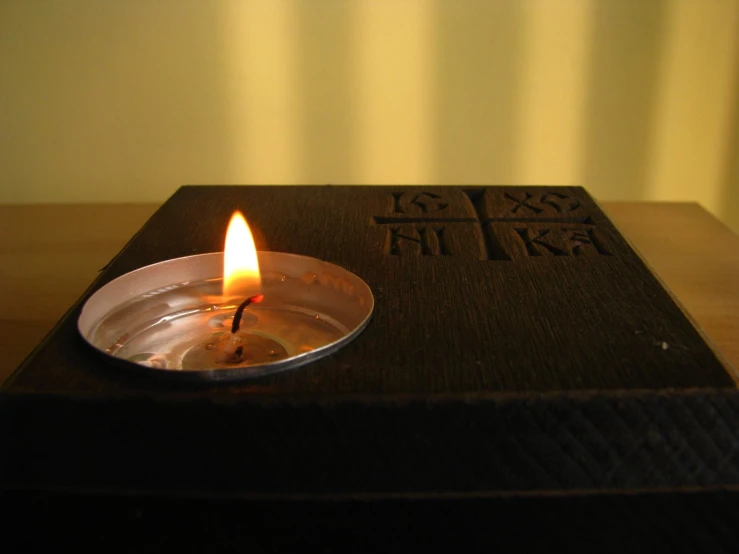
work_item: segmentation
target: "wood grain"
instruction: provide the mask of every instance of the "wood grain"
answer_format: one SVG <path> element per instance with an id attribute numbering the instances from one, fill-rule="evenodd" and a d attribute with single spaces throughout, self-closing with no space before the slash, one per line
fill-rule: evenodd
<path id="1" fill-rule="evenodd" d="M 649 203 L 611 202 L 603 204 L 607 214 L 671 291 L 734 369 L 739 368 L 739 237 L 699 205 L 692 203 Z"/>
<path id="2" fill-rule="evenodd" d="M 676 307 L 590 199 L 578 188 L 496 188 L 470 196 L 457 188 L 404 189 L 402 198 L 385 189 L 366 187 L 219 187 L 186 187 L 168 202 L 104 275 L 105 280 L 164 259 L 221 249 L 225 223 L 233 209 L 242 208 L 251 222 L 260 248 L 301 253 L 337 263 L 361 275 L 375 291 L 377 306 L 372 324 L 349 348 L 297 372 L 291 372 L 228 389 L 279 392 L 412 393 L 569 390 L 722 386 L 732 383 Z M 54 338 L 55 346 L 47 348 L 17 384 L 51 390 L 68 387 L 94 390 L 132 388 L 143 391 L 161 386 L 120 372 L 94 369 L 101 362 L 86 350 L 63 346 L 77 340 L 73 319 Z M 431 256 L 413 235 L 419 216 L 431 230 L 445 225 L 445 240 L 451 255 Z M 593 220 L 598 234 L 589 238 L 571 224 L 570 212 L 578 220 Z M 64 349 L 66 362 L 76 367 L 74 383 L 65 381 L 70 373 L 49 357 Z M 475 216 L 494 219 L 488 226 L 471 223 Z M 488 245 L 491 228 L 497 236 L 498 246 Z M 441 237 L 428 248 L 441 249 Z M 574 237 L 585 246 L 571 247 Z M 590 243 L 604 240 L 603 250 Z M 389 215 L 398 223 L 385 223 Z"/>
<path id="3" fill-rule="evenodd" d="M 394 498 L 434 494 L 574 494 L 610 491 L 676 491 L 739 486 L 739 468 L 734 461 L 739 443 L 739 391 L 723 366 L 686 317 L 582 189 L 406 189 L 400 192 L 362 187 L 280 187 L 188 187 L 161 208 L 104 271 L 88 293 L 118 275 L 163 259 L 220 249 L 227 220 L 234 208 L 243 209 L 262 248 L 312 255 L 342 265 L 364 277 L 376 293 L 376 311 L 369 327 L 345 349 L 299 370 L 243 383 L 196 385 L 156 379 L 112 367 L 84 346 L 75 329 L 78 304 L 0 390 L 0 435 L 7 449 L 0 459 L 1 490 L 138 491 L 155 494 L 179 491 L 208 495 L 236 494 L 244 498 Z"/>
<path id="4" fill-rule="evenodd" d="M 0 206 L 0 285 L 4 293 L 0 296 L 0 343 L 3 354 L 0 358 L 0 383 L 10 374 L 41 340 L 98 275 L 101 270 L 119 251 L 156 210 L 157 204 L 141 204 L 97 205 L 60 205 Z"/>
<path id="5" fill-rule="evenodd" d="M 392 198 L 373 205 L 371 214 L 352 208 L 317 217 L 311 212 L 331 209 L 333 200 L 295 192 L 293 202 L 275 202 L 271 190 L 229 190 L 218 200 L 191 188 L 192 209 L 173 202 L 109 265 L 109 260 L 156 207 L 150 206 L 2 207 L 2 272 L 4 289 L 2 345 L 10 352 L 28 349 L 105 265 L 103 280 L 165 257 L 219 249 L 224 216 L 237 207 L 267 206 L 263 214 L 247 213 L 263 248 L 298 251 L 336 261 L 360 273 L 375 289 L 380 309 L 372 323 L 377 334 L 439 314 L 400 334 L 417 339 L 392 367 L 380 364 L 375 375 L 358 379 L 357 368 L 372 369 L 350 358 L 276 378 L 239 386 L 193 388 L 115 372 L 89 353 L 74 332 L 74 311 L 26 365 L 27 375 L 15 375 L 0 391 L 0 495 L 22 520 L 67 517 L 66 529 L 104 513 L 103 544 L 108 545 L 111 529 L 143 544 L 168 526 L 189 545 L 225 534 L 201 525 L 248 514 L 238 522 L 258 520 L 251 543 L 324 527 L 356 531 L 357 517 L 368 540 L 400 520 L 455 548 L 460 538 L 488 546 L 490 536 L 530 546 L 523 535 L 574 551 L 597 544 L 617 552 L 631 546 L 631 536 L 670 551 L 690 551 L 693 544 L 728 553 L 735 544 L 739 478 L 739 392 L 677 310 L 594 208 L 589 209 L 609 257 L 559 261 L 540 243 L 523 244 L 524 230 L 501 238 L 497 246 L 480 235 L 465 241 L 449 223 L 445 257 L 424 260 L 418 242 L 395 242 L 372 227 L 392 209 Z M 540 374 L 521 364 L 525 379 L 506 371 L 485 381 L 476 368 L 461 378 L 444 369 L 461 360 L 432 360 L 433 342 L 466 344 L 462 334 L 424 337 L 423 326 L 474 318 L 480 307 L 448 301 L 460 290 L 431 295 L 441 283 L 472 291 L 483 275 L 509 295 L 526 290 L 518 316 L 505 296 L 500 297 L 510 329 L 530 328 L 541 352 L 535 359 L 565 359 L 544 347 L 558 316 L 566 327 L 584 313 L 602 326 L 577 330 L 585 340 L 578 348 L 609 352 L 588 340 L 619 326 L 596 312 L 604 304 L 612 318 L 648 324 L 653 313 L 669 315 L 655 330 L 685 339 L 691 348 L 665 360 L 646 377 L 632 371 L 667 351 L 649 341 L 623 353 L 634 365 L 602 364 L 614 374 L 596 377 L 574 370 L 578 382 L 552 368 Z M 608 204 L 608 213 L 728 357 L 737 355 L 737 238 L 696 205 Z M 627 310 L 587 286 L 592 265 L 610 295 L 620 295 L 617 256 L 628 265 L 627 294 L 650 302 Z M 507 271 L 486 269 L 506 254 L 522 266 L 527 248 L 548 251 L 518 272 L 524 284 L 500 281 Z M 355 357 L 373 358 L 372 340 L 390 345 L 369 332 L 352 345 Z M 542 298 L 566 286 L 573 294 L 527 309 L 531 295 Z M 348 204 L 363 193 L 355 188 L 329 194 Z M 407 300 L 414 297 L 435 299 L 426 312 Z M 721 388 L 663 389 L 668 385 L 715 384 Z M 606 383 L 602 391 L 575 390 L 591 382 Z M 361 230 L 352 250 L 340 246 L 352 237 L 352 228 Z M 692 543 L 675 538 L 679 529 L 690 529 Z M 414 382 L 426 385 L 432 394 L 413 394 Z M 479 256 L 486 252 L 491 259 L 472 261 L 453 254 Z M 653 386 L 650 390 L 608 389 L 613 386 Z M 356 389 L 358 381 L 365 388 L 362 395 L 335 394 Z M 393 247 L 411 258 L 393 258 Z M 575 247 L 557 242 L 554 251 Z M 574 390 L 550 390 L 558 383 Z M 441 242 L 426 245 L 439 253 Z"/>
<path id="6" fill-rule="evenodd" d="M 0 359 L 0 382 L 5 380 L 97 276 L 100 269 L 114 256 L 157 209 L 159 204 L 72 205 L 0 206 L 0 281 L 4 292 L 0 299 L 0 339 L 3 355 Z M 602 205 L 611 219 L 673 293 L 732 366 L 739 367 L 739 237 L 696 203 L 607 202 Z"/>

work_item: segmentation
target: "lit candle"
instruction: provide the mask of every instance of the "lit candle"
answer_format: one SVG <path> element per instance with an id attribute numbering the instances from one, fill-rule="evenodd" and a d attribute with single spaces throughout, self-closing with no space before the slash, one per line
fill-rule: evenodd
<path id="1" fill-rule="evenodd" d="M 239 296 L 243 298 L 258 294 L 261 286 L 261 278 L 257 252 L 251 231 L 241 212 L 236 211 L 232 216 L 227 230 L 224 251 L 224 265 L 223 296 L 228 297 Z"/>
<path id="2" fill-rule="evenodd" d="M 231 334 L 229 339 L 223 347 L 224 355 L 223 363 L 231 362 L 236 363 L 240 362 L 243 355 L 243 341 L 237 334 L 239 330 L 243 313 L 246 307 L 253 303 L 260 303 L 264 299 L 264 295 L 260 294 L 246 299 L 236 310 L 231 327 Z"/>
<path id="3" fill-rule="evenodd" d="M 194 379 L 227 380 L 262 375 L 296 367 L 329 353 L 347 342 L 362 330 L 369 320 L 374 303 L 370 288 L 357 276 L 333 264 L 305 256 L 275 252 L 257 252 L 249 226 L 240 212 L 234 212 L 227 229 L 224 252 L 202 254 L 169 260 L 136 270 L 110 282 L 90 297 L 82 311 L 78 324 L 82 336 L 94 347 L 115 360 L 162 374 L 177 373 Z"/>
<path id="4" fill-rule="evenodd" d="M 225 301 L 234 296 L 243 298 L 248 297 L 238 307 L 232 323 L 230 336 L 224 338 L 217 343 L 217 347 L 222 350 L 221 363 L 240 363 L 243 358 L 244 341 L 238 334 L 242 316 L 246 307 L 253 303 L 261 302 L 264 298 L 262 294 L 257 294 L 261 285 L 261 278 L 256 248 L 251 231 L 241 212 L 236 211 L 232 216 L 227 229 L 224 250 L 223 296 Z"/>

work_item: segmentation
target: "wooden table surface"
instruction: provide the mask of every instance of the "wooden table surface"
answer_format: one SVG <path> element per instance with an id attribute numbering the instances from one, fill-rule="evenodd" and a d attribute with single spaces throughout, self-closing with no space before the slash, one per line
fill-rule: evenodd
<path id="1" fill-rule="evenodd" d="M 0 206 L 0 283 L 2 290 L 0 306 L 0 383 L 2 383 L 77 299 L 106 264 L 157 209 L 157 204 L 63 205 Z M 602 204 L 611 219 L 678 299 L 733 368 L 739 368 L 739 237 L 695 203 L 611 203 Z"/>

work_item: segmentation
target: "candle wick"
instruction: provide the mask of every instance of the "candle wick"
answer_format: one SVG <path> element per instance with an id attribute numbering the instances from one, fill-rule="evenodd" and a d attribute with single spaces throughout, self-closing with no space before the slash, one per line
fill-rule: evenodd
<path id="1" fill-rule="evenodd" d="M 234 334 L 239 330 L 243 313 L 246 307 L 253 303 L 257 303 L 261 302 L 264 298 L 264 294 L 260 294 L 248 298 L 240 304 L 235 313 L 231 329 L 231 333 Z"/>

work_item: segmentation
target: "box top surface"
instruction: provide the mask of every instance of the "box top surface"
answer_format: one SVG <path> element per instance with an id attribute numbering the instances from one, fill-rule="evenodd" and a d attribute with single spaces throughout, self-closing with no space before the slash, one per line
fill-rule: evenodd
<path id="1" fill-rule="evenodd" d="M 373 290 L 376 304 L 372 321 L 360 336 L 337 353 L 294 371 L 235 384 L 179 384 L 129 372 L 110 366 L 83 343 L 76 330 L 77 306 L 5 385 L 7 391 L 94 393 L 198 392 L 371 394 L 419 394 L 734 387 L 728 372 L 671 297 L 585 191 L 578 187 L 269 187 L 203 186 L 180 188 L 107 267 L 85 297 L 110 280 L 139 267 L 167 259 L 220 250 L 230 213 L 239 208 L 249 221 L 259 249 L 305 254 L 337 264 L 359 275 Z"/>

